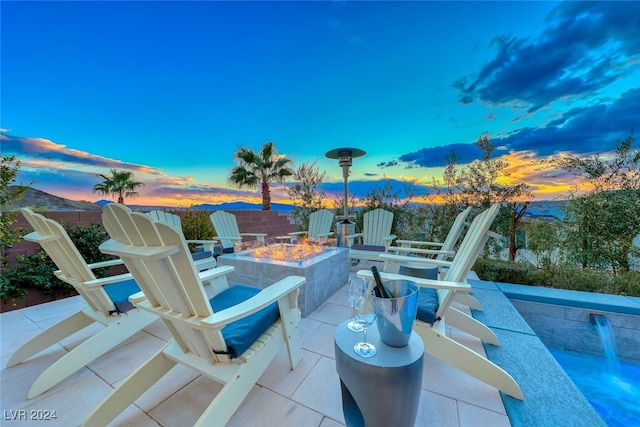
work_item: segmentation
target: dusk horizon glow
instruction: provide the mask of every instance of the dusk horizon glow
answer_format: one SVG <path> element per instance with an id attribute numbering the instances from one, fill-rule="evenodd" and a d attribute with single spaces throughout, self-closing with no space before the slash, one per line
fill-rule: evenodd
<path id="1" fill-rule="evenodd" d="M 258 151 L 267 140 L 297 165 L 313 162 L 327 176 L 323 189 L 332 201 L 340 197 L 344 184 L 337 160 L 324 158 L 327 151 L 340 147 L 356 147 L 368 153 L 354 161 L 349 180 L 349 193 L 363 198 L 374 186 L 389 183 L 400 192 L 409 183 L 416 191 L 415 202 L 425 201 L 426 186 L 441 178 L 446 156 L 454 148 L 464 164 L 480 158 L 474 143 L 481 135 L 490 134 L 497 156 L 509 163 L 503 183 L 527 183 L 536 200 L 565 198 L 578 182 L 575 178 L 539 164 L 563 155 L 607 157 L 640 123 L 640 1 L 562 2 L 357 2 L 349 1 L 285 2 L 144 1 L 136 2 L 34 2 L 2 1 L 0 148 L 3 156 L 15 155 L 22 163 L 16 184 L 33 184 L 34 188 L 74 200 L 96 201 L 105 198 L 91 190 L 111 168 L 133 171 L 135 180 L 146 183 L 126 203 L 173 207 L 240 201 L 261 204 L 261 190 L 237 189 L 228 183 L 235 151 L 242 145 Z M 272 203 L 291 203 L 283 185 L 272 185 Z"/>

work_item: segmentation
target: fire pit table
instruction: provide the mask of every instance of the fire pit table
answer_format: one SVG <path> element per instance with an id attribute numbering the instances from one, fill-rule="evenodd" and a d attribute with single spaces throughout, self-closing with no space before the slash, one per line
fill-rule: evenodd
<path id="1" fill-rule="evenodd" d="M 298 304 L 304 318 L 348 282 L 349 268 L 348 248 L 298 244 L 280 244 L 257 248 L 219 256 L 217 260 L 218 265 L 234 266 L 234 271 L 227 276 L 230 284 L 245 284 L 263 289 L 279 280 L 291 275 L 304 276 L 307 282 L 300 289 Z"/>

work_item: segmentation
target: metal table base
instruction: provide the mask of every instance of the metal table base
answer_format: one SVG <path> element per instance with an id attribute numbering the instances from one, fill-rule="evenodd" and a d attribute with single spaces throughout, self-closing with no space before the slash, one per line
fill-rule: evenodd
<path id="1" fill-rule="evenodd" d="M 341 383 L 343 409 L 346 425 L 352 427 L 364 426 L 369 427 L 414 427 L 420 400 L 422 382 L 424 346 L 417 334 L 412 333 L 408 346 L 398 348 L 388 346 L 381 341 L 375 324 L 367 330 L 367 340 L 377 348 L 377 354 L 369 358 L 363 358 L 354 353 L 353 346 L 362 339 L 362 334 L 349 331 L 344 321 L 336 330 L 335 342 L 336 367 Z"/>

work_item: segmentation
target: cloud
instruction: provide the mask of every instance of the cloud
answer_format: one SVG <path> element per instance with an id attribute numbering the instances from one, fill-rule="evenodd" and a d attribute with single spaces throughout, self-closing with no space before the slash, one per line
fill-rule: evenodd
<path id="1" fill-rule="evenodd" d="M 398 194 L 401 199 L 407 197 L 407 188 L 410 188 L 416 197 L 424 196 L 427 192 L 427 188 L 422 185 L 417 185 L 410 181 L 384 178 L 380 180 L 373 181 L 369 180 L 353 180 L 348 182 L 348 191 L 350 195 L 355 196 L 359 198 L 363 198 L 374 189 L 389 184 L 392 191 Z M 322 183 L 322 190 L 332 197 L 342 197 L 344 186 L 342 182 L 328 183 Z"/>
<path id="2" fill-rule="evenodd" d="M 547 156 L 562 153 L 569 153 L 579 155 L 587 155 L 612 151 L 617 141 L 626 137 L 632 129 L 638 129 L 640 125 L 640 87 L 626 91 L 615 102 L 598 104 L 590 107 L 574 108 L 549 122 L 546 126 L 538 128 L 524 128 L 514 132 L 507 136 L 494 139 L 496 146 L 503 145 L 511 152 L 524 151 L 533 151 L 540 156 Z"/>
<path id="3" fill-rule="evenodd" d="M 607 100 L 593 106 L 576 108 L 551 116 L 547 124 L 538 128 L 528 127 L 519 129 L 507 135 L 492 138 L 497 155 L 522 152 L 532 153 L 533 157 L 545 157 L 565 153 L 576 155 L 588 155 L 613 151 L 617 141 L 626 138 L 631 130 L 640 128 L 640 87 L 626 91 L 614 100 Z M 454 149 L 459 156 L 457 164 L 464 164 L 480 158 L 480 150 L 472 143 L 456 143 L 451 145 L 423 148 L 417 151 L 401 155 L 398 160 L 414 167 L 441 167 L 446 164 L 445 157 Z M 393 165 L 396 160 L 381 164 Z"/>
<path id="4" fill-rule="evenodd" d="M 149 174 L 160 174 L 160 170 L 146 166 L 121 161 L 99 156 L 75 149 L 70 149 L 65 146 L 44 138 L 22 137 L 16 137 L 5 134 L 0 134 L 0 142 L 2 146 L 2 151 L 8 155 L 14 154 L 23 162 L 27 162 L 32 159 L 42 161 L 58 162 L 85 167 L 99 167 L 125 169 L 133 172 L 137 172 Z"/>
<path id="5" fill-rule="evenodd" d="M 534 112 L 562 98 L 578 98 L 593 94 L 626 75 L 635 66 L 640 53 L 640 2 L 582 2 L 566 1 L 555 8 L 547 18 L 548 27 L 536 38 L 520 38 L 502 35 L 495 38 L 492 42 L 497 51 L 495 57 L 473 75 L 464 76 L 456 81 L 453 86 L 460 91 L 460 102 L 468 105 L 476 100 L 489 105 L 497 106 L 506 104 Z"/>
<path id="6" fill-rule="evenodd" d="M 417 151 L 405 154 L 399 157 L 399 161 L 407 163 L 408 166 L 431 167 L 444 167 L 447 163 L 446 158 L 450 155 L 452 151 L 455 151 L 458 157 L 457 164 L 463 164 L 468 163 L 480 157 L 481 152 L 474 144 L 466 143 L 455 143 L 449 145 L 423 148 Z"/>

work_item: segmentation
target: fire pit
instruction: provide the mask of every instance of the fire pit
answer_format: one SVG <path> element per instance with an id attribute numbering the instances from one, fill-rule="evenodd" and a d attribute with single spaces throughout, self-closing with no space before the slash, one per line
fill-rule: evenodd
<path id="1" fill-rule="evenodd" d="M 316 245 L 294 244 L 277 244 L 243 251 L 218 257 L 218 265 L 227 265 L 232 266 L 236 269 L 228 275 L 229 284 L 244 284 L 261 288 L 265 288 L 279 280 L 292 275 L 302 276 L 306 278 L 306 283 L 300 290 L 298 302 L 303 317 L 305 317 L 343 286 L 347 283 L 349 274 L 348 248 L 331 247 Z"/>

